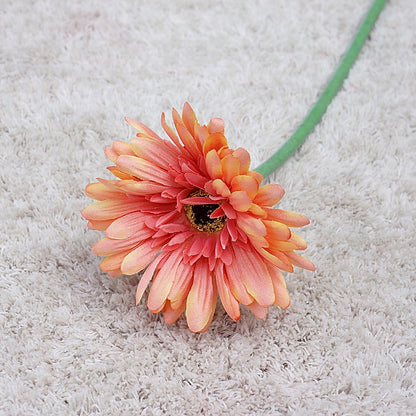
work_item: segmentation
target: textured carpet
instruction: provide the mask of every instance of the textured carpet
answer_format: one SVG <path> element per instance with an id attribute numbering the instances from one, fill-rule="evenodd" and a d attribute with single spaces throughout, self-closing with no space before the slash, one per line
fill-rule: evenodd
<path id="1" fill-rule="evenodd" d="M 36 1 L 0 2 L 0 145 L 0 259 L 1 341 L 0 368 L 0 415 L 9 415 L 399 415 L 415 415 L 415 314 L 416 76 L 415 9 L 413 0 L 389 1 L 340 94 L 307 142 L 270 180 L 281 184 L 287 191 L 280 207 L 307 214 L 312 223 L 300 233 L 310 244 L 305 254 L 318 266 L 316 274 L 298 269 L 286 278 L 292 302 L 287 311 L 274 307 L 262 322 L 243 309 L 239 323 L 232 322 L 219 304 L 212 325 L 205 334 L 191 334 L 183 318 L 167 327 L 162 318 L 147 311 L 145 302 L 135 307 L 135 287 L 140 276 L 110 278 L 99 269 L 99 260 L 90 249 L 101 233 L 88 231 L 79 211 L 91 202 L 83 193 L 86 184 L 105 174 L 104 146 L 117 139 L 128 140 L 134 133 L 123 120 L 126 115 L 140 120 L 160 133 L 159 114 L 190 101 L 202 123 L 216 116 L 223 117 L 231 147 L 245 146 L 251 153 L 254 167 L 267 158 L 295 129 L 315 101 L 349 43 L 370 2 L 359 0 L 261 0 L 253 2 L 177 1 Z"/>

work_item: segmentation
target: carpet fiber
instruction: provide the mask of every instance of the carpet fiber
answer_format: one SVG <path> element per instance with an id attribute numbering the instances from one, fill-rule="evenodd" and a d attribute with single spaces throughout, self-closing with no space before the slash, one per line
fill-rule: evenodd
<path id="1" fill-rule="evenodd" d="M 280 183 L 287 191 L 280 207 L 304 213 L 312 222 L 300 232 L 310 245 L 305 254 L 317 265 L 316 274 L 298 269 L 286 276 L 292 303 L 286 311 L 273 306 L 265 320 L 258 320 L 244 307 L 240 321 L 235 324 L 218 304 L 211 328 L 204 334 L 191 334 L 183 317 L 171 326 L 148 311 L 144 302 L 135 308 L 135 288 L 140 276 L 111 278 L 99 270 L 100 260 L 90 250 L 102 233 L 89 231 L 79 211 L 91 202 L 84 194 L 85 185 L 99 176 L 110 177 L 103 147 L 118 139 L 127 140 L 134 134 L 122 118 L 135 117 L 161 134 L 159 115 L 189 100 L 202 123 L 216 116 L 224 118 L 229 145 L 248 148 L 255 168 L 289 137 L 314 102 L 341 58 L 371 2 L 367 0 L 260 0 L 253 2 L 226 1 L 35 1 L 2 1 L 0 16 L 0 143 L 0 260 L 1 339 L 0 370 L 0 415 L 374 415 L 410 415 L 415 413 L 415 339 L 416 85 L 415 9 L 413 0 L 389 1 L 342 89 L 317 128 L 302 147 L 269 181 Z"/>

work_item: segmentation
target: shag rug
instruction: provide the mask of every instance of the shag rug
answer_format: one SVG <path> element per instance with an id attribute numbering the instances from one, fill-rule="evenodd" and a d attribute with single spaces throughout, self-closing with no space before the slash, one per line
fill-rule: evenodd
<path id="1" fill-rule="evenodd" d="M 99 270 L 100 260 L 90 250 L 102 233 L 88 230 L 80 211 L 92 201 L 84 195 L 85 185 L 99 177 L 110 177 L 103 149 L 114 140 L 128 140 L 135 134 L 124 121 L 124 116 L 138 119 L 161 134 L 160 114 L 189 101 L 204 124 L 212 117 L 223 117 L 230 146 L 249 149 L 254 168 L 272 154 L 291 134 L 305 116 L 340 61 L 371 1 L 355 0 L 162 1 L 3 1 L 0 8 L 0 140 L 1 144 L 0 185 L 0 304 L 0 415 L 385 415 L 415 415 L 415 313 L 416 75 L 415 34 L 416 8 L 413 0 L 389 1 L 342 89 L 317 128 L 298 152 L 268 180 L 282 185 L 287 192 L 279 207 L 303 213 L 312 220 L 300 233 L 310 243 L 305 255 L 317 265 L 316 274 L 298 269 L 286 276 L 292 303 L 286 311 L 273 306 L 265 320 L 258 320 L 244 307 L 239 322 L 232 322 L 219 303 L 210 329 L 201 335 L 189 332 L 184 318 L 170 326 L 147 310 L 145 301 L 135 308 L 135 288 L 140 276 L 111 278 Z"/>

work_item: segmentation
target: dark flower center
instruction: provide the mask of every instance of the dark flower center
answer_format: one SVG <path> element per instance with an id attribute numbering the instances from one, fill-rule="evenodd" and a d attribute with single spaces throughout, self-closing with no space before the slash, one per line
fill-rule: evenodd
<path id="1" fill-rule="evenodd" d="M 222 216 L 217 218 L 210 218 L 210 215 L 220 206 L 217 204 L 205 204 L 203 205 L 184 205 L 184 210 L 187 217 L 193 227 L 200 231 L 213 233 L 221 230 L 224 226 L 226 220 L 226 216 Z M 196 190 L 188 195 L 188 197 L 205 197 L 210 196 L 202 190 Z"/>

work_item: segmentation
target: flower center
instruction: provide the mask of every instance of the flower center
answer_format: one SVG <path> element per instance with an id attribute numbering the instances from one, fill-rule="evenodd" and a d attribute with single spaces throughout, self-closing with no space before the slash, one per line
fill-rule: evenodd
<path id="1" fill-rule="evenodd" d="M 202 205 L 184 205 L 184 210 L 187 217 L 192 226 L 199 231 L 207 232 L 212 233 L 220 231 L 223 228 L 226 221 L 226 216 L 222 216 L 217 218 L 210 218 L 210 215 L 220 206 L 217 204 L 206 204 Z M 188 197 L 205 197 L 210 196 L 202 190 L 196 190 L 188 195 Z"/>

